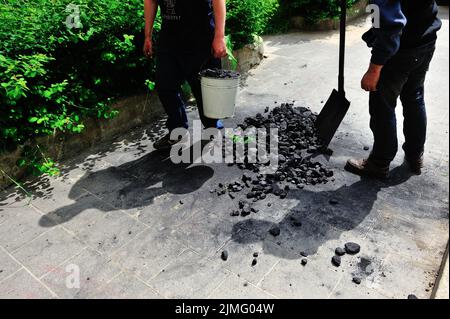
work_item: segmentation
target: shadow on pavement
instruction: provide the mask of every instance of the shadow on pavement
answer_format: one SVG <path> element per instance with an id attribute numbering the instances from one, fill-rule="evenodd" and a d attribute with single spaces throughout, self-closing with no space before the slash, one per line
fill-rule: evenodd
<path id="1" fill-rule="evenodd" d="M 355 228 L 370 214 L 378 194 L 382 189 L 392 187 L 406 182 L 411 176 L 409 170 L 403 165 L 392 170 L 390 179 L 383 181 L 369 179 L 363 179 L 349 186 L 345 185 L 334 191 L 313 192 L 302 190 L 291 190 L 288 197 L 300 200 L 299 204 L 288 213 L 281 222 L 277 224 L 262 220 L 249 219 L 235 224 L 233 228 L 232 240 L 242 244 L 248 244 L 259 241 L 263 242 L 263 248 L 265 253 L 286 259 L 296 259 L 301 258 L 300 252 L 305 252 L 309 255 L 315 254 L 320 246 L 330 240 L 339 238 L 342 233 Z M 274 237 L 267 230 L 278 225 L 281 231 L 279 237 Z M 335 200 L 337 204 L 331 204 L 329 200 Z"/>
<path id="2" fill-rule="evenodd" d="M 155 151 L 139 159 L 116 167 L 110 167 L 106 169 L 87 174 L 74 184 L 69 194 L 69 199 L 76 200 L 73 204 L 60 208 L 43 216 L 39 224 L 44 227 L 51 227 L 57 224 L 65 223 L 84 211 L 91 209 L 101 210 L 105 212 L 145 207 L 152 204 L 155 198 L 166 193 L 177 194 L 189 194 L 201 188 L 214 174 L 214 170 L 208 166 L 187 164 L 174 164 L 169 155 L 169 151 Z M 101 201 L 89 195 L 80 195 L 87 191 L 103 200 Z M 193 151 L 194 146 L 190 147 L 192 161 Z"/>

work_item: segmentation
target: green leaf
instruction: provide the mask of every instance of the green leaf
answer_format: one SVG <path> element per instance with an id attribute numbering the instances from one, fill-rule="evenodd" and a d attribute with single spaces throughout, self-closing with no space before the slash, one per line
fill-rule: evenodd
<path id="1" fill-rule="evenodd" d="M 150 91 L 153 91 L 154 90 L 156 86 L 155 82 L 148 80 L 147 79 L 145 83 L 147 87 Z"/>
<path id="2" fill-rule="evenodd" d="M 24 167 L 26 164 L 26 160 L 24 159 L 19 159 L 17 162 L 17 166 L 22 167 Z"/>

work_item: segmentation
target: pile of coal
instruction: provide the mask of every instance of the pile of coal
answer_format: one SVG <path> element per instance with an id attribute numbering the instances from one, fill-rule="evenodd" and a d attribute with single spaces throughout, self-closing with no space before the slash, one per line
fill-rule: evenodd
<path id="1" fill-rule="evenodd" d="M 266 199 L 270 193 L 281 199 L 287 198 L 290 190 L 294 188 L 302 189 L 307 185 L 315 185 L 334 181 L 333 172 L 312 158 L 312 153 L 320 152 L 324 150 L 315 128 L 316 115 L 307 108 L 303 107 L 296 107 L 289 103 L 285 103 L 280 106 L 274 108 L 270 111 L 266 109 L 265 116 L 259 113 L 254 117 L 247 117 L 239 127 L 242 131 L 264 128 L 268 133 L 271 128 L 277 128 L 279 141 L 278 146 L 278 168 L 271 174 L 261 174 L 264 168 L 270 165 L 270 161 L 255 163 L 249 160 L 249 147 L 245 146 L 244 163 L 238 163 L 237 167 L 248 172 L 244 173 L 241 179 L 225 185 L 221 182 L 216 189 L 211 191 L 219 196 L 228 194 L 231 199 L 236 199 L 240 194 L 250 202 L 255 202 Z M 240 214 L 236 211 L 232 212 L 231 216 L 246 216 L 250 214 L 248 207 L 244 210 L 240 206 Z M 268 137 L 266 144 L 266 150 L 270 154 L 270 138 Z M 261 159 L 258 153 L 257 160 Z M 253 148 L 252 152 L 258 151 Z"/>
<path id="2" fill-rule="evenodd" d="M 291 185 L 300 189 L 307 185 L 314 185 L 328 182 L 333 176 L 333 171 L 327 169 L 319 162 L 313 160 L 311 154 L 323 152 L 324 148 L 315 128 L 315 123 L 317 115 L 307 108 L 303 107 L 296 107 L 291 103 L 283 103 L 282 105 L 274 108 L 270 112 L 263 115 L 259 113 L 254 117 L 247 117 L 244 122 L 238 126 L 244 131 L 250 128 L 254 128 L 258 129 L 263 128 L 268 132 L 273 128 L 277 128 L 279 137 L 278 148 L 278 169 L 274 174 L 266 175 L 265 180 L 259 180 L 265 183 L 259 189 L 269 187 L 276 182 L 281 182 Z M 261 168 L 271 163 L 252 163 L 248 161 L 248 148 L 246 151 L 244 163 L 237 164 L 239 168 L 255 172 L 259 172 Z M 274 187 L 272 191 L 278 196 L 285 197 L 289 189 L 277 189 Z M 270 151 L 270 140 L 268 136 L 266 150 Z M 254 182 L 249 177 L 246 182 Z"/>
<path id="3" fill-rule="evenodd" d="M 240 217 L 246 217 L 259 211 L 253 207 L 256 202 L 275 197 L 281 199 L 286 199 L 292 189 L 302 189 L 307 185 L 315 185 L 324 184 L 334 180 L 334 173 L 313 158 L 314 154 L 323 153 L 325 149 L 317 133 L 315 126 L 317 115 L 307 108 L 303 107 L 296 107 L 291 103 L 284 103 L 271 109 L 266 107 L 263 114 L 259 113 L 252 117 L 248 117 L 240 124 L 238 132 L 250 132 L 254 129 L 264 129 L 267 134 L 267 140 L 265 141 L 266 157 L 271 155 L 271 149 L 270 130 L 274 128 L 278 129 L 278 148 L 277 152 L 278 162 L 277 168 L 269 174 L 262 174 L 272 161 L 258 161 L 262 158 L 258 153 L 256 157 L 257 161 L 250 161 L 249 150 L 253 156 L 260 149 L 261 141 L 257 141 L 257 149 L 253 148 L 252 143 L 246 143 L 246 136 L 237 136 L 235 142 L 240 141 L 244 143 L 244 158 L 241 162 L 235 157 L 234 164 L 230 163 L 229 166 L 236 166 L 244 172 L 238 180 L 219 183 L 216 188 L 209 191 L 219 196 L 227 195 L 238 203 L 230 213 L 231 216 Z M 233 74 L 217 73 L 218 70 L 205 70 L 202 75 L 210 77 L 233 77 Z M 281 233 L 279 225 L 274 225 L 269 231 L 270 236 L 279 237 Z M 297 218 L 291 218 L 291 222 L 294 227 L 302 227 L 302 221 Z M 308 262 L 307 253 L 303 252 L 301 264 L 305 266 Z M 224 156 L 230 155 L 226 149 L 227 141 L 222 144 Z M 251 265 L 256 266 L 257 261 L 256 256 Z M 337 200 L 330 200 L 333 205 L 337 204 Z M 268 202 L 266 206 L 271 207 L 272 203 Z M 340 256 L 336 261 L 340 263 Z"/>
<path id="4" fill-rule="evenodd" d="M 233 71 L 229 70 L 215 69 L 206 69 L 200 72 L 200 76 L 211 78 L 224 79 L 235 79 L 240 77 L 240 73 Z"/>

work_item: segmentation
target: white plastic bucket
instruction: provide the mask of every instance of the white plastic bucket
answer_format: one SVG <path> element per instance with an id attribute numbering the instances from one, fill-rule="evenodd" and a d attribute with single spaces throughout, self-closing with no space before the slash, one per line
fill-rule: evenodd
<path id="1" fill-rule="evenodd" d="M 201 87 L 202 91 L 204 115 L 209 118 L 216 119 L 221 119 L 234 117 L 240 80 L 240 76 L 235 78 L 214 78 L 202 76 L 201 79 Z"/>

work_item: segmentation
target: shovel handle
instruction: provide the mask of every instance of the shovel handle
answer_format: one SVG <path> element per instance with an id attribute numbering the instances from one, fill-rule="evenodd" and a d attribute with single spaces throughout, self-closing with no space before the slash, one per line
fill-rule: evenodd
<path id="1" fill-rule="evenodd" d="M 346 0 L 340 0 L 341 13 L 340 14 L 340 41 L 339 64 L 339 78 L 338 91 L 343 94 L 345 94 L 344 81 L 345 58 L 346 31 L 346 18 L 347 4 Z"/>

